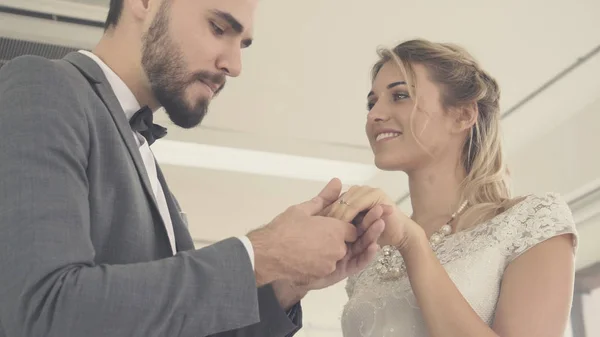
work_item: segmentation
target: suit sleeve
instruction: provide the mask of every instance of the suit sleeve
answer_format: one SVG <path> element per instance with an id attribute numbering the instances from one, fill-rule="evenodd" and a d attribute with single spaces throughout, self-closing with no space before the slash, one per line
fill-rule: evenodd
<path id="1" fill-rule="evenodd" d="M 0 71 L 0 219 L 0 321 L 7 336 L 38 336 L 57 337 L 72 336 L 101 337 L 162 336 L 199 337 L 259 324 L 258 294 L 248 254 L 239 240 L 232 238 L 202 249 L 185 252 L 163 260 L 127 265 L 103 265 L 95 263 L 95 253 L 90 237 L 90 211 L 88 202 L 87 161 L 89 149 L 89 128 L 85 100 L 86 91 L 76 87 L 55 62 L 34 57 L 24 57 L 7 63 Z"/>
<path id="2" fill-rule="evenodd" d="M 295 304 L 292 308 L 286 311 L 280 306 L 279 301 L 271 285 L 266 285 L 258 289 L 259 312 L 260 322 L 243 328 L 229 331 L 225 331 L 212 336 L 215 337 L 290 337 L 295 335 L 302 327 L 302 308 L 300 303 Z M 163 183 L 165 192 L 169 194 L 166 202 L 171 200 L 177 212 L 181 212 L 181 208 L 176 198 L 171 192 L 166 184 L 164 177 L 159 169 L 159 180 Z M 245 246 L 247 250 L 253 248 Z"/>
<path id="3" fill-rule="evenodd" d="M 260 322 L 244 328 L 231 331 L 227 331 L 213 335 L 213 337 L 290 337 L 295 335 L 302 327 L 302 311 L 300 303 L 296 304 L 287 312 L 283 311 L 275 295 L 271 286 L 267 285 L 258 289 L 258 293 L 260 313 Z"/>

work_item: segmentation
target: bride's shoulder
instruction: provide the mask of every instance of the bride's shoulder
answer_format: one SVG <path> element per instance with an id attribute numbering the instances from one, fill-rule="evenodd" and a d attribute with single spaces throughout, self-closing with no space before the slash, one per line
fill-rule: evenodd
<path id="1" fill-rule="evenodd" d="M 501 215 L 505 221 L 502 221 L 503 225 L 508 227 L 511 233 L 515 234 L 510 241 L 510 247 L 512 260 L 534 246 L 553 237 L 565 234 L 571 234 L 573 239 L 573 247 L 577 248 L 577 232 L 572 213 L 568 204 L 561 194 L 553 192 L 548 192 L 541 194 L 533 194 L 513 199 L 515 203 Z"/>
<path id="2" fill-rule="evenodd" d="M 506 202 L 505 211 L 503 212 L 513 216 L 516 215 L 527 215 L 531 216 L 530 220 L 534 221 L 544 219 L 550 217 L 560 217 L 569 221 L 572 222 L 572 214 L 568 204 L 561 194 L 554 192 L 548 192 L 541 194 L 531 194 L 514 198 Z"/>

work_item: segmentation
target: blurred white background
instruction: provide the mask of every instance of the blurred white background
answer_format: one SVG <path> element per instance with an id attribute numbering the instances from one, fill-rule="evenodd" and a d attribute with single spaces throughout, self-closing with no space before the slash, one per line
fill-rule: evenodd
<path id="1" fill-rule="evenodd" d="M 569 328 L 565 335 L 575 337 L 600 336 L 600 326 L 595 318 L 600 317 L 600 291 L 580 297 L 579 292 L 600 287 L 600 157 L 596 149 L 600 141 L 600 4 L 598 0 L 551 1 L 531 0 L 526 2 L 513 0 L 492 3 L 473 0 L 444 1 L 332 0 L 275 1 L 262 0 L 256 17 L 255 44 L 244 53 L 244 71 L 240 78 L 229 81 L 228 87 L 213 104 L 209 115 L 200 128 L 184 131 L 172 127 L 167 138 L 156 143 L 153 148 L 172 188 L 186 212 L 198 247 L 234 235 L 239 235 L 266 222 L 288 206 L 312 197 L 331 177 L 336 176 L 348 184 L 368 184 L 383 188 L 410 214 L 410 200 L 404 174 L 378 171 L 372 164 L 372 155 L 363 131 L 366 114 L 365 97 L 369 89 L 369 72 L 379 46 L 390 46 L 402 40 L 417 37 L 460 44 L 467 48 L 500 83 L 503 94 L 503 136 L 516 194 L 559 192 L 567 198 L 574 213 L 580 233 L 578 292 L 575 297 L 572 319 L 574 334 Z M 102 34 L 102 28 L 93 25 L 105 21 L 108 0 L 0 0 L 0 37 L 55 44 L 76 48 L 91 48 Z M 341 337 L 339 317 L 347 295 L 341 285 L 309 295 L 304 302 L 305 326 L 298 337 Z M 162 114 L 157 123 L 171 125 Z M 1 50 L 0 55 L 7 59 L 11 50 Z M 59 22 L 65 18 L 76 19 L 74 23 Z"/>

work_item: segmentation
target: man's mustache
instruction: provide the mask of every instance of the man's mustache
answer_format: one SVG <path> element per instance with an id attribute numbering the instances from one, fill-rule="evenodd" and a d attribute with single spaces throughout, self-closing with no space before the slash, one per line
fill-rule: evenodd
<path id="1" fill-rule="evenodd" d="M 210 85 L 214 85 L 219 87 L 214 94 L 217 95 L 224 87 L 226 83 L 226 78 L 225 74 L 221 73 L 214 73 L 207 71 L 202 71 L 194 74 L 190 80 L 189 84 L 200 81 Z"/>

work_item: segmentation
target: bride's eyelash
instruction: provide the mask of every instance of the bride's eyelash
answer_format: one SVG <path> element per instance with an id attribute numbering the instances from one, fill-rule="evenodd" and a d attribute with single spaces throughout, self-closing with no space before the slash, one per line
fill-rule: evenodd
<path id="1" fill-rule="evenodd" d="M 392 94 L 392 98 L 394 102 L 396 102 L 404 100 L 410 98 L 410 94 L 407 92 L 396 92 Z M 367 103 L 367 110 L 370 111 L 374 106 L 377 102 L 375 101 L 371 101 Z"/>
<path id="2" fill-rule="evenodd" d="M 391 95 L 393 96 L 394 101 L 404 100 L 405 99 L 410 98 L 410 97 L 409 93 L 405 92 L 398 92 Z"/>

